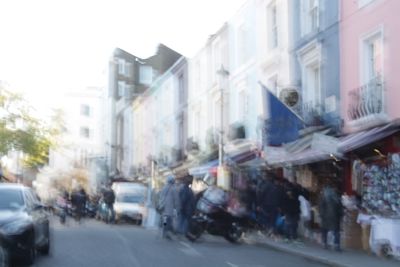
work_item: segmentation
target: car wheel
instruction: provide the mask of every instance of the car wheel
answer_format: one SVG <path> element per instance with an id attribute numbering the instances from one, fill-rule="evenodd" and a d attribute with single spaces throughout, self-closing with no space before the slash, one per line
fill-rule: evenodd
<path id="1" fill-rule="evenodd" d="M 28 265 L 33 265 L 35 261 L 36 255 L 36 250 L 35 246 L 32 245 L 25 253 L 24 258 L 24 262 Z"/>
<path id="2" fill-rule="evenodd" d="M 43 246 L 39 248 L 39 251 L 44 255 L 48 255 L 50 251 L 50 236 L 49 225 L 47 224 L 45 232 L 46 237 L 46 241 L 44 245 Z"/>
<path id="3" fill-rule="evenodd" d="M 34 231 L 32 229 L 31 231 L 29 243 L 29 247 L 25 252 L 23 256 L 24 263 L 28 264 L 26 265 L 31 265 L 35 262 L 36 254 L 35 237 Z"/>

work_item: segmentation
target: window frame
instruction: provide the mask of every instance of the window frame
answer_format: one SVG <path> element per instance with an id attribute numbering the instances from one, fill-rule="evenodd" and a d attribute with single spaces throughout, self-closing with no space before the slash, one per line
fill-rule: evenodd
<path id="1" fill-rule="evenodd" d="M 381 71 L 380 76 L 383 77 L 384 75 L 384 57 L 385 53 L 384 44 L 384 29 L 381 24 L 379 27 L 371 31 L 364 35 L 360 39 L 360 60 L 359 64 L 360 74 L 360 86 L 367 83 L 377 77 L 371 77 L 370 73 L 371 67 L 370 53 L 369 49 L 371 44 L 375 41 L 380 41 L 381 51 L 380 59 Z"/>

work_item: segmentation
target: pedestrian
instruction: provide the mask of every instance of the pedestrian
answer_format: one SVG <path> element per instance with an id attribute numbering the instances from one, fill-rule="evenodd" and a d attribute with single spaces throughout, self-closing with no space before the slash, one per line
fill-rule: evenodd
<path id="1" fill-rule="evenodd" d="M 340 229 L 341 221 L 343 214 L 343 208 L 340 197 L 336 191 L 329 182 L 323 189 L 320 197 L 319 204 L 319 211 L 321 219 L 321 231 L 323 244 L 325 249 L 328 249 L 328 239 L 327 241 L 328 232 L 333 231 L 335 250 L 337 251 L 341 251 L 340 242 Z"/>
<path id="2" fill-rule="evenodd" d="M 84 189 L 82 188 L 81 188 L 78 193 L 78 212 L 79 220 L 80 222 L 81 218 L 85 216 L 86 207 L 87 199 L 87 195 Z"/>
<path id="3" fill-rule="evenodd" d="M 115 198 L 115 194 L 111 187 L 111 185 L 108 185 L 103 192 L 103 200 L 105 204 L 107 209 L 106 212 L 112 213 L 106 215 L 106 221 L 109 222 L 114 223 L 115 221 L 115 212 L 114 208 Z M 111 215 L 111 218 L 108 217 L 108 215 Z"/>
<path id="4" fill-rule="evenodd" d="M 300 215 L 300 204 L 298 198 L 296 198 L 294 192 L 290 190 L 286 192 L 286 195 L 283 201 L 282 210 L 283 213 L 285 217 L 285 237 L 289 240 L 293 240 L 297 239 L 297 234 L 298 222 Z"/>
<path id="5" fill-rule="evenodd" d="M 270 236 L 273 231 L 277 214 L 277 200 L 275 195 L 276 193 L 276 187 L 271 177 L 270 176 L 261 182 L 259 190 L 257 194 L 257 210 L 259 221 L 263 226 L 264 224 L 265 229 Z"/>
<path id="6" fill-rule="evenodd" d="M 179 199 L 180 205 L 179 203 L 178 222 L 178 232 L 181 234 L 185 235 L 187 231 L 189 221 L 194 211 L 195 199 L 192 189 L 190 188 L 190 184 L 191 184 L 193 180 L 192 176 L 189 175 L 183 178 L 182 179 L 182 184 L 179 188 Z"/>
<path id="7" fill-rule="evenodd" d="M 179 203 L 179 200 L 176 193 L 175 180 L 174 176 L 169 175 L 165 185 L 160 192 L 157 205 L 157 210 L 160 212 L 162 221 L 162 234 L 164 238 L 171 239 L 171 233 L 174 231 L 173 226 L 173 218 L 176 217 L 178 207 Z"/>

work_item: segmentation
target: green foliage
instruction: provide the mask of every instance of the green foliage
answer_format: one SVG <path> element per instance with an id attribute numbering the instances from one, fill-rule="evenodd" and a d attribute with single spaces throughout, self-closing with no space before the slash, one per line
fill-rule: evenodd
<path id="1" fill-rule="evenodd" d="M 10 92 L 5 89 L 0 87 L 0 156 L 6 155 L 10 151 L 22 151 L 24 154 L 24 163 L 27 167 L 34 168 L 39 168 L 48 162 L 49 149 L 55 145 L 55 138 L 60 132 L 56 129 L 60 125 L 53 125 L 52 127 L 32 116 L 32 109 L 26 101 L 20 95 Z M 57 123 L 61 123 L 62 121 L 59 117 Z"/>

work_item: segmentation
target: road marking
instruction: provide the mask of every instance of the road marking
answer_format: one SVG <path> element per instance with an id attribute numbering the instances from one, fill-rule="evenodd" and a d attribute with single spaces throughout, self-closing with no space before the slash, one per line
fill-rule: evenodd
<path id="1" fill-rule="evenodd" d="M 234 267 L 239 267 L 239 266 L 229 262 L 226 262 L 229 266 Z"/>
<path id="2" fill-rule="evenodd" d="M 185 242 L 181 241 L 179 243 L 186 248 L 182 248 L 178 249 L 180 250 L 184 253 L 190 256 L 201 256 L 201 253 L 200 253 L 189 244 Z"/>
<path id="3" fill-rule="evenodd" d="M 193 248 L 191 245 L 183 241 L 180 241 L 180 244 L 188 248 Z"/>
<path id="4" fill-rule="evenodd" d="M 141 265 L 136 257 L 134 256 L 132 251 L 127 248 L 130 248 L 128 240 L 121 234 L 117 231 L 118 230 L 113 229 L 116 234 L 116 235 L 123 243 L 125 245 L 124 248 L 128 249 L 128 251 L 127 255 L 129 258 L 133 266 L 138 267 L 142 266 Z"/>

